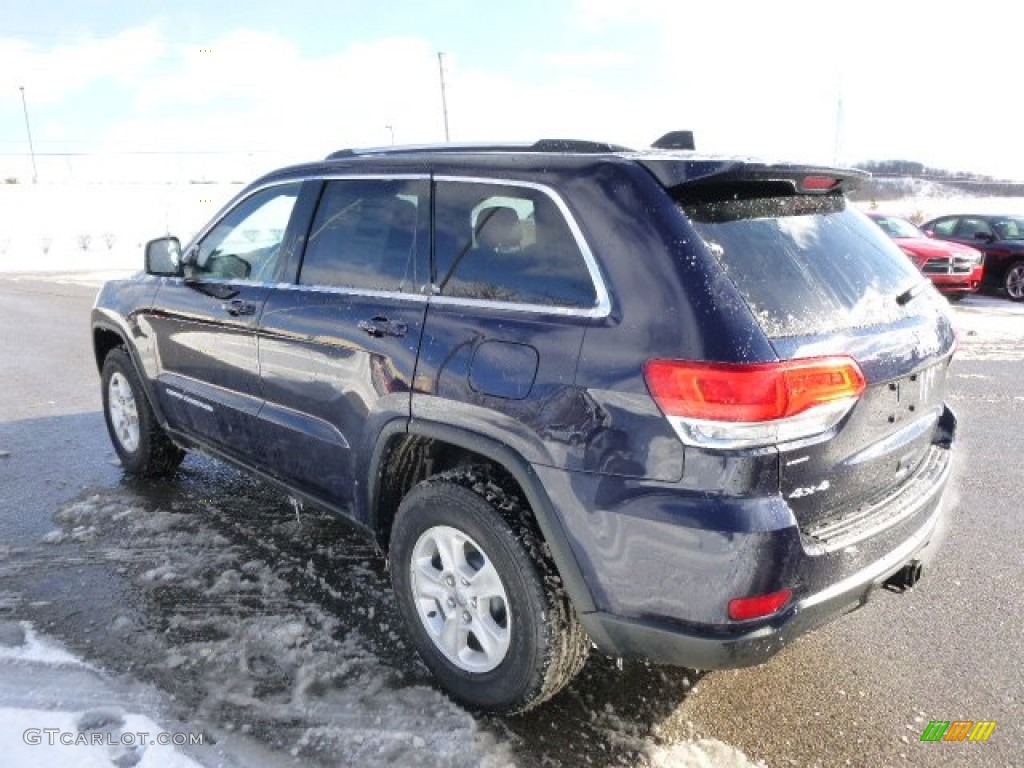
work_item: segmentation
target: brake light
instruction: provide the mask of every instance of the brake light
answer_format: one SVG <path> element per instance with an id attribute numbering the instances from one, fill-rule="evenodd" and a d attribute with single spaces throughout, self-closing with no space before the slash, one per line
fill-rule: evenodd
<path id="1" fill-rule="evenodd" d="M 731 619 L 739 621 L 760 618 L 774 613 L 781 609 L 790 599 L 793 593 L 788 588 L 773 593 L 730 600 L 728 606 L 728 614 Z"/>
<path id="2" fill-rule="evenodd" d="M 816 176 L 808 176 L 803 178 L 801 185 L 802 190 L 810 192 L 817 191 L 827 191 L 838 185 L 840 180 L 834 177 Z"/>
<path id="3" fill-rule="evenodd" d="M 856 362 L 850 357 L 827 357 L 791 360 L 774 363 L 738 364 L 696 362 L 676 360 L 651 360 L 646 364 L 644 374 L 650 393 L 685 443 L 723 448 L 750 447 L 804 438 L 827 431 L 846 414 L 866 388 L 866 382 Z"/>

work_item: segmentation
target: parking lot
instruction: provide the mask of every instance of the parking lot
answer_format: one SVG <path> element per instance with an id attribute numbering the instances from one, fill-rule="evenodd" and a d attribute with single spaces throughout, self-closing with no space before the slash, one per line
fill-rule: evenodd
<path id="1" fill-rule="evenodd" d="M 1024 742 L 1021 658 L 1024 640 L 1019 612 L 1024 570 L 1020 536 L 1020 457 L 1024 451 L 1024 306 L 990 296 L 969 297 L 952 309 L 960 340 L 948 397 L 960 420 L 960 454 L 951 496 L 951 522 L 940 558 L 919 586 L 905 595 L 882 593 L 864 609 L 794 644 L 761 668 L 707 674 L 594 658 L 574 684 L 547 706 L 519 718 L 476 718 L 440 695 L 403 636 L 382 560 L 365 541 L 325 514 L 307 510 L 298 516 L 281 493 L 208 459 L 191 455 L 173 482 L 129 481 L 120 473 L 103 425 L 96 371 L 88 340 L 88 312 L 96 289 L 88 284 L 0 278 L 0 313 L 7 331 L 0 340 L 0 368 L 6 389 L 0 408 L 0 620 L 30 623 L 123 686 L 145 686 L 165 717 L 220 741 L 224 764 L 245 764 L 245 750 L 258 750 L 283 764 L 406 764 L 633 765 L 645 761 L 677 766 L 694 754 L 712 765 L 743 765 L 744 757 L 770 765 L 1014 765 Z M 995 720 L 998 724 L 987 744 L 921 743 L 919 737 L 930 720 Z"/>

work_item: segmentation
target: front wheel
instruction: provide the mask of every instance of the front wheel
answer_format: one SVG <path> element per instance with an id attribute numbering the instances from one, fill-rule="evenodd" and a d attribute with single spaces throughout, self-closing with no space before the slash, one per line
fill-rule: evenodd
<path id="1" fill-rule="evenodd" d="M 1015 301 L 1024 301 L 1024 261 L 1017 261 L 1010 266 L 1004 277 L 1004 288 L 1009 298 Z"/>
<path id="2" fill-rule="evenodd" d="M 159 425 L 143 390 L 133 363 L 123 347 L 118 347 L 108 352 L 102 367 L 102 394 L 104 414 L 109 434 L 124 470 L 130 474 L 146 476 L 160 476 L 172 473 L 183 460 L 184 452 L 174 445 Z"/>
<path id="3" fill-rule="evenodd" d="M 443 687 L 465 704 L 492 712 L 515 713 L 531 709 L 560 691 L 583 666 L 590 643 L 573 611 L 539 539 L 525 519 L 521 502 L 472 470 L 441 474 L 419 484 L 402 500 L 392 528 L 389 553 L 396 598 L 418 652 Z"/>

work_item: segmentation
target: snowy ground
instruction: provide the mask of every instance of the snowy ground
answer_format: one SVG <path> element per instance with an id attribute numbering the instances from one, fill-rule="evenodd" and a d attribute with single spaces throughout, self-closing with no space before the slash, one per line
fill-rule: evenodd
<path id="1" fill-rule="evenodd" d="M 274 490 L 202 457 L 191 457 L 190 479 L 149 490 L 130 486 L 87 493 L 60 508 L 35 560 L 53 564 L 87 563 L 116 573 L 117 591 L 132 598 L 90 610 L 100 645 L 92 653 L 115 664 L 106 672 L 38 637 L 29 624 L 1 623 L 0 627 L 0 741 L 18 746 L 3 763 L 14 768 L 56 765 L 141 766 L 290 766 L 294 765 L 447 766 L 566 765 L 532 743 L 524 764 L 522 737 L 512 721 L 475 717 L 440 693 L 411 651 L 401 629 L 382 562 L 372 546 L 328 515 L 309 511 L 297 515 Z M 589 729 L 604 742 L 628 744 L 630 765 L 648 764 L 662 768 L 748 767 L 755 765 L 734 748 L 706 737 L 672 741 L 641 730 L 608 707 L 594 713 Z M 25 743 L 25 730 L 48 728 L 71 734 L 113 733 L 97 746 Z M 174 748 L 119 743 L 139 731 L 202 735 L 202 748 Z M 32 567 L 7 551 L 0 567 Z"/>
<path id="2" fill-rule="evenodd" d="M 1019 360 L 1024 352 L 1024 303 L 1014 303 L 1002 298 L 983 295 L 973 295 L 952 306 L 952 315 L 958 338 L 957 358 L 963 360 Z"/>
<path id="3" fill-rule="evenodd" d="M 148 716 L 137 712 L 137 706 L 153 709 L 155 701 L 143 701 L 137 693 L 117 689 L 95 669 L 53 643 L 39 637 L 28 622 L 0 621 L 0 744 L 4 745 L 4 765 L 39 768 L 63 768 L 67 766 L 116 766 L 120 768 L 199 768 L 199 764 L 175 747 L 174 743 L 188 744 L 197 740 L 192 734 L 161 726 Z"/>

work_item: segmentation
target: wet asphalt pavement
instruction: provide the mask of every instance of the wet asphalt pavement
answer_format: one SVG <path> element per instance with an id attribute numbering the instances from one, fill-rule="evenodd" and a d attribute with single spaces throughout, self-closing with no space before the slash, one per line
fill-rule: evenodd
<path id="1" fill-rule="evenodd" d="M 100 411 L 99 385 L 87 330 L 94 287 L 0 280 L 0 618 L 31 620 L 94 665 L 155 686 L 173 700 L 179 720 L 244 731 L 273 749 L 287 750 L 304 722 L 287 720 L 269 705 L 281 691 L 273 668 L 256 675 L 253 668 L 273 663 L 253 652 L 245 660 L 258 684 L 239 695 L 225 665 L 195 665 L 189 654 L 230 638 L 226 622 L 257 622 L 266 611 L 323 626 L 351 661 L 353 638 L 386 669 L 388 686 L 430 686 L 430 679 L 404 639 L 382 561 L 364 539 L 327 515 L 307 509 L 298 519 L 282 494 L 210 459 L 190 455 L 175 481 L 141 482 L 125 478 L 113 458 Z M 950 400 L 960 419 L 960 458 L 953 490 L 952 522 L 941 555 L 919 586 L 905 595 L 881 593 L 863 609 L 799 641 L 761 668 L 705 674 L 595 658 L 569 689 L 540 710 L 515 719 L 483 718 L 479 726 L 510 745 L 521 765 L 636 765 L 651 745 L 712 736 L 771 766 L 1018 765 L 1024 762 L 1024 663 L 1024 559 L 1021 494 L 1024 438 L 1024 354 L 1012 359 L 961 359 L 952 365 Z M 930 720 L 996 720 L 998 725 L 986 744 L 921 743 L 918 738 Z M 250 594 L 236 585 L 230 602 L 197 584 L 215 581 L 216 551 L 230 551 L 239 573 L 264 586 Z M 189 535 L 175 538 L 173 519 L 156 536 L 140 537 L 147 515 L 166 509 L 188 523 Z M 173 566 L 189 578 L 163 578 L 159 569 Z M 306 756 L 329 765 L 329 752 L 313 750 Z M 257 572 L 270 563 L 269 577 Z"/>

